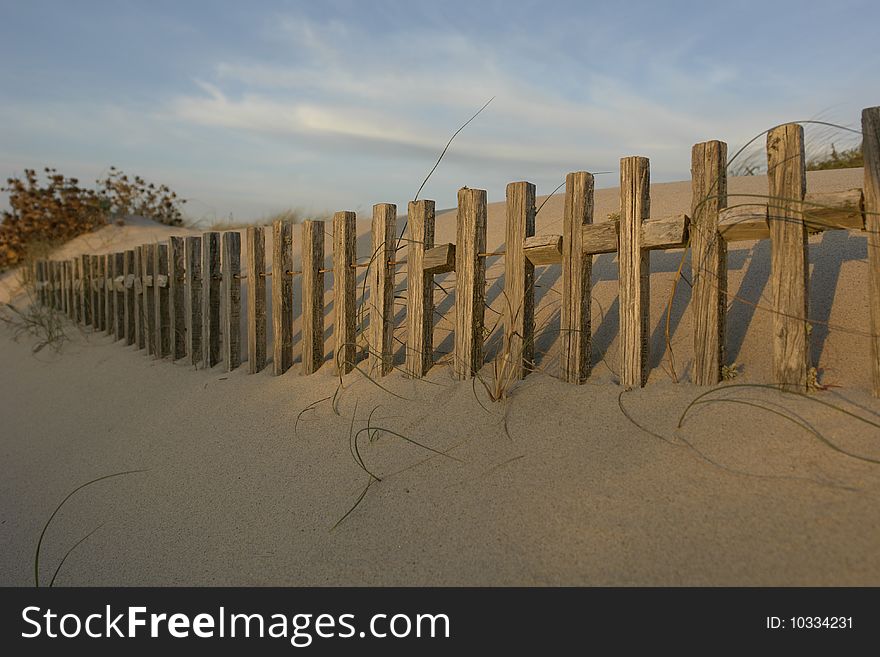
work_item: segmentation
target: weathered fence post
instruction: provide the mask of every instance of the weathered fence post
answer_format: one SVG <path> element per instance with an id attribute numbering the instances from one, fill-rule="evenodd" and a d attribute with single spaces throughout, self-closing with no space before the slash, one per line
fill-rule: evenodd
<path id="1" fill-rule="evenodd" d="M 222 276 L 223 356 L 227 371 L 231 371 L 237 368 L 241 362 L 241 334 L 240 330 L 241 310 L 241 269 L 240 265 L 241 247 L 241 237 L 239 231 L 227 231 L 222 234 L 222 252 L 221 266 Z"/>
<path id="2" fill-rule="evenodd" d="M 789 390 L 806 390 L 809 366 L 809 343 L 807 329 L 808 305 L 808 268 L 807 235 L 803 212 L 803 201 L 806 191 L 806 177 L 803 136 L 803 128 L 798 124 L 786 124 L 769 131 L 767 137 L 768 175 L 769 189 L 768 214 L 771 243 L 771 285 L 773 304 L 773 348 L 774 382 Z"/>
<path id="3" fill-rule="evenodd" d="M 292 335 L 293 315 L 292 272 L 293 268 L 292 243 L 292 223 L 277 219 L 273 224 L 272 295 L 273 346 L 273 373 L 278 376 L 284 373 L 292 366 Z"/>
<path id="4" fill-rule="evenodd" d="M 100 314 L 99 330 L 107 332 L 110 322 L 110 299 L 107 287 L 108 267 L 108 258 L 106 254 L 98 256 L 98 299 Z"/>
<path id="5" fill-rule="evenodd" d="M 155 267 L 154 288 L 156 299 L 156 331 L 158 351 L 157 357 L 163 358 L 171 354 L 170 317 L 168 280 L 169 266 L 168 244 L 163 243 L 154 244 L 154 255 L 156 259 Z"/>
<path id="6" fill-rule="evenodd" d="M 562 351 L 563 377 L 568 383 L 582 384 L 591 373 L 591 309 L 592 255 L 584 253 L 583 240 L 583 227 L 593 223 L 593 209 L 594 177 L 588 172 L 575 172 L 567 174 L 564 204 L 562 268 L 563 278 L 562 305 L 560 320 Z"/>
<path id="7" fill-rule="evenodd" d="M 121 340 L 125 339 L 125 321 L 126 317 L 125 310 L 126 297 L 125 293 L 124 264 L 125 255 L 122 251 L 113 255 L 114 262 L 113 275 L 114 304 L 116 321 L 115 324 L 115 336 L 116 340 Z"/>
<path id="8" fill-rule="evenodd" d="M 506 235 L 504 305 L 502 310 L 503 324 L 503 352 L 516 379 L 524 378 L 533 368 L 534 354 L 534 266 L 525 255 L 525 239 L 535 235 L 535 185 L 527 182 L 513 182 L 506 186 Z"/>
<path id="9" fill-rule="evenodd" d="M 156 330 L 157 314 L 155 293 L 153 288 L 156 284 L 155 259 L 152 245 L 148 244 L 142 247 L 143 285 L 143 299 L 145 310 L 144 332 L 147 355 L 154 355 L 158 353 L 158 344 Z"/>
<path id="10" fill-rule="evenodd" d="M 396 204 L 381 203 L 373 206 L 372 231 L 372 261 L 369 268 L 370 284 L 370 298 L 368 354 L 368 370 L 381 376 L 388 374 L 393 369 L 393 298 L 395 265 L 393 263 L 395 256 Z"/>
<path id="11" fill-rule="evenodd" d="M 873 378 L 873 395 L 880 398 L 880 107 L 865 108 L 862 113 L 862 128 L 863 140 L 862 149 L 864 161 L 864 201 L 865 227 L 867 238 L 869 289 L 868 295 L 870 311 L 871 355 Z"/>
<path id="12" fill-rule="evenodd" d="M 123 278 L 124 334 L 126 345 L 131 345 L 135 343 L 136 339 L 136 303 L 135 305 L 136 292 L 134 287 L 135 269 L 134 265 L 135 259 L 134 250 L 126 250 L 123 255 Z"/>
<path id="13" fill-rule="evenodd" d="M 90 277 L 92 317 L 92 326 L 97 332 L 101 325 L 101 317 L 103 305 L 99 292 L 99 284 L 101 276 L 99 266 L 99 256 L 95 255 L 90 255 Z"/>
<path id="14" fill-rule="evenodd" d="M 74 258 L 71 262 L 73 285 L 72 291 L 73 295 L 72 299 L 74 310 L 73 317 L 77 324 L 81 324 L 83 320 L 82 293 L 81 295 L 82 284 L 81 261 L 79 258 Z"/>
<path id="15" fill-rule="evenodd" d="M 302 223 L 302 372 L 307 375 L 316 372 L 324 362 L 324 225 L 323 221 L 309 220 Z"/>
<path id="16" fill-rule="evenodd" d="M 92 307 L 91 270 L 91 256 L 84 254 L 80 258 L 80 274 L 82 279 L 82 283 L 80 292 L 83 311 L 82 323 L 85 325 L 91 325 L 92 321 Z"/>
<path id="17" fill-rule="evenodd" d="M 145 328 L 146 322 L 145 283 L 144 279 L 145 271 L 144 246 L 137 246 L 134 250 L 133 272 L 134 276 L 133 284 L 134 290 L 135 328 L 135 344 L 138 350 L 145 349 L 146 345 L 146 332 Z"/>
<path id="18" fill-rule="evenodd" d="M 425 252 L 434 247 L 435 228 L 435 202 L 431 200 L 409 201 L 407 223 L 409 231 L 409 241 L 407 247 L 407 329 L 406 355 L 407 371 L 412 378 L 422 378 L 433 364 L 433 273 L 424 271 L 424 260 Z"/>
<path id="19" fill-rule="evenodd" d="M 487 218 L 487 199 L 485 190 L 462 188 L 458 192 L 456 255 L 456 313 L 454 343 L 454 375 L 461 380 L 468 379 L 482 367 L 483 354 L 485 295 L 485 261 Z"/>
<path id="20" fill-rule="evenodd" d="M 59 265 L 61 278 L 61 292 L 62 310 L 68 317 L 70 313 L 69 294 L 70 287 L 69 286 L 68 261 L 60 261 Z"/>
<path id="21" fill-rule="evenodd" d="M 335 317 L 334 330 L 334 357 L 337 374 L 347 374 L 354 368 L 356 355 L 356 213 L 343 211 L 335 213 L 333 219 L 333 237 L 334 241 L 333 254 L 334 313 Z"/>
<path id="22" fill-rule="evenodd" d="M 187 340 L 186 321 L 185 258 L 185 237 L 171 236 L 168 241 L 169 258 L 168 263 L 169 309 L 171 352 L 172 360 L 177 360 L 186 356 L 186 344 Z"/>
<path id="23" fill-rule="evenodd" d="M 642 157 L 621 158 L 620 167 L 621 213 L 619 231 L 619 283 L 621 383 L 626 387 L 644 386 L 647 380 L 649 367 L 650 251 L 642 246 L 641 226 L 650 217 L 650 186 L 649 159 Z"/>
<path id="24" fill-rule="evenodd" d="M 248 326 L 248 369 L 251 375 L 260 371 L 266 366 L 266 357 L 267 335 L 265 257 L 265 238 L 263 226 L 251 226 L 247 228 L 246 245 L 248 304 L 247 322 Z"/>
<path id="25" fill-rule="evenodd" d="M 113 279 L 115 262 L 113 254 L 106 254 L 102 256 L 103 264 L 103 272 L 105 315 L 105 330 L 107 334 L 113 336 L 115 333 L 115 326 L 116 322 L 115 313 L 115 293 L 113 283 Z"/>
<path id="26" fill-rule="evenodd" d="M 727 143 L 714 140 L 694 145 L 692 151 L 692 197 L 690 234 L 692 270 L 692 297 L 694 344 L 693 382 L 697 385 L 714 385 L 721 381 L 725 355 L 726 309 L 727 299 L 727 245 L 718 231 L 719 212 L 727 206 Z"/>
<path id="27" fill-rule="evenodd" d="M 185 285 L 187 293 L 186 325 L 187 351 L 190 357 L 190 362 L 197 367 L 202 361 L 202 282 L 202 237 L 196 236 L 187 236 L 185 240 Z"/>
<path id="28" fill-rule="evenodd" d="M 202 343 L 204 368 L 211 368 L 220 361 L 220 332 L 221 328 L 220 309 L 221 304 L 220 291 L 221 284 L 220 263 L 220 232 L 212 232 L 203 233 L 202 252 L 202 279 L 203 283 L 202 304 L 202 328 L 203 332 Z"/>

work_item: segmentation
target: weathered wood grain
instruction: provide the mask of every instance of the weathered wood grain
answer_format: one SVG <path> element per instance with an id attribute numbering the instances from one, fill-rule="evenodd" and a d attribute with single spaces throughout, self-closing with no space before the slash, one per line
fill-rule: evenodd
<path id="1" fill-rule="evenodd" d="M 203 361 L 202 339 L 203 335 L 202 306 L 203 287 L 202 274 L 202 244 L 203 240 L 201 236 L 187 236 L 184 243 L 185 277 L 185 285 L 187 294 L 186 317 L 187 352 L 192 366 L 199 367 Z"/>
<path id="2" fill-rule="evenodd" d="M 143 276 L 145 271 L 144 254 L 144 246 L 137 246 L 134 250 L 134 265 L 133 265 L 135 276 L 134 284 L 135 300 L 135 343 L 138 350 L 146 348 L 146 315 L 147 315 L 143 281 Z"/>
<path id="3" fill-rule="evenodd" d="M 407 221 L 408 232 L 407 253 L 407 315 L 406 367 L 409 375 L 414 378 L 422 378 L 433 364 L 433 316 L 434 312 L 433 293 L 433 273 L 427 270 L 425 264 L 427 252 L 434 248 L 435 204 L 433 200 L 409 201 Z"/>
<path id="4" fill-rule="evenodd" d="M 505 372 L 510 371 L 516 379 L 523 378 L 534 368 L 534 264 L 526 257 L 525 250 L 526 239 L 535 235 L 535 185 L 524 181 L 509 183 L 506 188 L 506 235 L 504 301 L 502 309 L 503 343 L 501 357 L 507 361 L 502 364 Z"/>
<path id="5" fill-rule="evenodd" d="M 115 332 L 115 293 L 113 280 L 115 263 L 113 254 L 104 254 L 103 259 L 104 282 L 103 295 L 104 293 L 105 314 L 105 324 L 104 328 L 107 334 L 112 336 Z"/>
<path id="6" fill-rule="evenodd" d="M 292 224 L 278 219 L 273 224 L 272 295 L 273 347 L 273 374 L 282 375 L 291 367 L 293 358 L 292 344 L 293 340 L 293 291 L 291 273 L 293 269 L 292 240 Z"/>
<path id="7" fill-rule="evenodd" d="M 806 176 L 803 134 L 803 128 L 798 124 L 785 124 L 769 131 L 767 137 L 768 174 L 769 192 L 768 206 L 771 246 L 771 288 L 773 303 L 773 350 L 774 382 L 788 390 L 806 390 L 809 367 L 809 347 L 807 327 L 808 307 L 808 272 L 807 231 L 804 223 L 803 204 L 806 188 Z"/>
<path id="8" fill-rule="evenodd" d="M 80 292 L 82 309 L 82 324 L 87 325 L 91 325 L 93 320 L 92 315 L 91 273 L 91 259 L 90 255 L 84 254 L 80 256 L 80 263 L 79 268 L 82 281 Z"/>
<path id="9" fill-rule="evenodd" d="M 215 231 L 203 233 L 202 244 L 202 345 L 203 365 L 207 370 L 219 363 L 221 355 L 221 277 L 220 266 L 221 254 L 220 233 Z"/>
<path id="10" fill-rule="evenodd" d="M 727 205 L 727 143 L 714 140 L 695 144 L 692 149 L 692 174 L 691 234 L 692 297 L 694 360 L 692 379 L 696 385 L 713 385 L 721 381 L 725 355 L 726 309 L 727 299 L 727 253 L 726 244 L 719 231 L 719 214 Z"/>
<path id="11" fill-rule="evenodd" d="M 456 292 L 455 305 L 456 309 L 453 366 L 454 376 L 462 381 L 468 379 L 482 367 L 483 357 L 485 294 L 485 256 L 479 255 L 486 252 L 487 210 L 486 190 L 465 188 L 458 190 L 456 253 Z"/>
<path id="12" fill-rule="evenodd" d="M 334 358 L 337 374 L 347 374 L 354 368 L 357 354 L 356 343 L 356 213 L 344 211 L 335 213 L 333 218 L 334 302 Z"/>
<path id="13" fill-rule="evenodd" d="M 737 241 L 769 239 L 770 233 L 768 215 L 768 207 L 766 203 L 737 203 L 736 205 L 720 210 L 718 227 L 719 233 L 726 243 Z"/>
<path id="14" fill-rule="evenodd" d="M 143 269 L 141 277 L 143 285 L 143 301 L 145 309 L 144 331 L 147 355 L 158 356 L 159 351 L 158 340 L 158 335 L 156 331 L 157 321 L 156 294 L 152 283 L 155 272 L 156 256 L 155 258 L 154 244 L 147 244 L 142 247 L 142 263 Z"/>
<path id="15" fill-rule="evenodd" d="M 99 255 L 90 255 L 90 287 L 91 293 L 92 325 L 95 330 L 100 330 L 103 304 L 101 297 L 99 293 L 98 283 L 101 277 L 99 266 Z"/>
<path id="16" fill-rule="evenodd" d="M 649 186 L 650 182 L 649 161 L 643 157 L 627 157 L 620 160 L 620 175 L 621 215 L 619 233 L 619 272 L 621 383 L 627 388 L 644 386 L 647 380 L 649 367 L 650 251 L 644 248 L 642 242 L 642 224 L 649 218 L 650 208 Z"/>
<path id="17" fill-rule="evenodd" d="M 114 302 L 115 326 L 114 337 L 118 340 L 125 340 L 125 297 L 124 288 L 121 284 L 123 279 L 124 263 L 125 256 L 124 252 L 118 252 L 113 255 Z"/>
<path id="18" fill-rule="evenodd" d="M 247 323 L 248 329 L 248 372 L 254 374 L 265 368 L 267 360 L 267 328 L 265 260 L 265 235 L 263 226 L 251 226 L 247 228 L 246 239 L 247 280 L 248 295 Z"/>
<path id="19" fill-rule="evenodd" d="M 873 395 L 880 398 L 880 107 L 865 108 L 862 113 L 862 127 L 863 141 L 862 148 L 864 160 L 864 193 L 865 229 L 867 233 L 868 269 L 868 299 L 870 310 L 871 354 L 871 367 L 873 374 Z"/>
<path id="20" fill-rule="evenodd" d="M 445 243 L 426 250 L 423 256 L 423 272 L 426 274 L 439 274 L 455 271 L 455 245 L 451 243 Z"/>
<path id="21" fill-rule="evenodd" d="M 155 277 L 153 289 L 156 300 L 156 331 L 158 351 L 156 355 L 159 359 L 171 355 L 171 332 L 169 290 L 167 285 L 169 266 L 169 252 L 167 243 L 159 243 L 154 245 L 155 269 Z M 160 284 L 163 276 L 165 280 L 165 285 Z"/>
<path id="22" fill-rule="evenodd" d="M 395 238 L 396 204 L 377 204 L 373 206 L 372 231 L 372 262 L 369 268 L 369 278 L 370 284 L 368 342 L 369 347 L 368 362 L 369 372 L 381 377 L 389 373 L 393 366 L 392 342 L 393 338 L 393 310 L 394 266 L 391 262 L 395 256 Z"/>
<path id="23" fill-rule="evenodd" d="M 237 231 L 227 231 L 222 234 L 222 247 L 221 270 L 222 283 L 223 359 L 225 363 L 226 371 L 232 371 L 241 365 L 241 332 L 240 328 L 241 318 L 241 234 Z"/>
<path id="24" fill-rule="evenodd" d="M 528 237 L 524 242 L 524 254 L 534 266 L 541 265 L 558 264 L 562 262 L 563 237 L 560 235 L 550 234 L 552 235 L 540 235 Z"/>
<path id="25" fill-rule="evenodd" d="M 186 309 L 185 238 L 180 236 L 171 236 L 168 241 L 169 259 L 168 279 L 169 293 L 169 310 L 171 353 L 172 360 L 177 360 L 184 357 L 187 351 Z"/>
<path id="26" fill-rule="evenodd" d="M 324 360 L 324 274 L 322 270 L 324 263 L 324 221 L 308 220 L 302 223 L 302 373 L 306 375 L 312 374 L 320 368 Z"/>
<path id="27" fill-rule="evenodd" d="M 592 224 L 594 180 L 590 173 L 582 171 L 567 174 L 564 202 L 563 226 L 562 263 L 563 284 L 560 323 L 562 346 L 561 360 L 563 379 L 569 383 L 582 384 L 591 373 L 591 286 L 592 255 L 584 253 L 583 240 L 583 227 Z"/>
<path id="28" fill-rule="evenodd" d="M 123 267 L 122 269 L 125 282 L 123 293 L 124 337 L 127 346 L 135 343 L 136 339 L 136 312 L 135 299 L 136 295 L 135 290 L 132 284 L 135 274 L 135 254 L 134 250 L 126 250 L 123 255 Z"/>
<path id="29" fill-rule="evenodd" d="M 81 263 L 80 258 L 75 258 L 71 260 L 71 272 L 73 287 L 73 319 L 78 324 L 82 323 L 82 303 L 81 288 L 82 284 Z"/>
<path id="30" fill-rule="evenodd" d="M 107 333 L 112 333 L 112 286 L 108 285 L 108 280 L 110 276 L 111 261 L 108 254 L 102 254 L 99 258 L 99 277 L 100 282 L 99 295 L 99 302 L 101 307 L 100 322 L 99 329 Z"/>

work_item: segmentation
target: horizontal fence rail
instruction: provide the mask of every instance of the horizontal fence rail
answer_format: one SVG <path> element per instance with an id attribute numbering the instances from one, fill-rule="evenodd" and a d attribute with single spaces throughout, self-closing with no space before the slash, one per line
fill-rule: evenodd
<path id="1" fill-rule="evenodd" d="M 272 265 L 267 271 L 265 227 L 248 227 L 245 237 L 246 267 L 241 266 L 242 237 L 237 231 L 178 237 L 117 253 L 35 262 L 28 275 L 35 285 L 36 301 L 159 359 L 186 360 L 196 367 L 235 369 L 241 365 L 241 315 L 247 331 L 248 373 L 255 374 L 266 368 L 271 353 L 272 373 L 282 375 L 293 366 L 295 352 L 301 354 L 301 374 L 312 375 L 324 365 L 325 275 L 332 275 L 334 369 L 340 376 L 351 372 L 363 356 L 367 373 L 383 377 L 393 370 L 395 277 L 400 266 L 407 276 L 405 370 L 411 378 L 423 378 L 433 366 L 434 275 L 456 272 L 453 374 L 467 381 L 484 365 L 486 256 L 504 255 L 501 372 L 513 379 L 525 378 L 534 366 L 536 268 L 561 265 L 563 285 L 560 319 L 561 379 L 579 385 L 590 377 L 592 256 L 616 252 L 619 270 L 621 385 L 631 388 L 646 385 L 649 368 L 650 257 L 653 250 L 691 248 L 693 331 L 693 383 L 712 386 L 722 380 L 727 306 L 727 248 L 732 241 L 770 240 L 773 325 L 771 351 L 774 382 L 787 390 L 806 391 L 810 388 L 808 235 L 830 230 L 860 231 L 867 235 L 872 392 L 880 398 L 880 106 L 862 110 L 864 188 L 824 194 L 807 190 L 803 130 L 799 124 L 780 125 L 767 133 L 768 195 L 728 206 L 726 143 L 717 140 L 696 144 L 691 152 L 692 200 L 689 215 L 651 216 L 649 160 L 645 157 L 623 157 L 620 164 L 620 212 L 616 219 L 593 224 L 593 175 L 583 171 L 567 174 L 561 235 L 535 235 L 535 185 L 525 181 L 508 184 L 506 195 L 506 245 L 504 253 L 486 253 L 487 192 L 465 187 L 458 192 L 456 243 L 435 244 L 434 201 L 412 201 L 407 207 L 407 236 L 396 237 L 397 206 L 379 203 L 372 208 L 371 251 L 358 262 L 355 212 L 337 212 L 331 222 L 305 221 L 296 237 L 301 240 L 301 268 L 294 271 L 292 223 L 277 220 L 272 226 Z M 294 285 L 300 285 L 302 325 L 299 348 L 294 349 Z M 358 310 L 357 268 L 366 267 L 367 301 Z M 332 267 L 325 264 L 325 234 L 331 236 Z M 408 249 L 405 263 L 396 257 L 401 241 Z M 268 307 L 272 318 L 272 345 L 268 340 Z M 358 350 L 359 327 L 367 348 Z M 248 295 L 245 309 L 240 301 L 243 285 Z"/>

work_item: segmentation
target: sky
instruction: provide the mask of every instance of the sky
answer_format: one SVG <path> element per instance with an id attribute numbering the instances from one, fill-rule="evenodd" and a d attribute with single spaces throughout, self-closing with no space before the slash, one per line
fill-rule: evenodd
<path id="1" fill-rule="evenodd" d="M 880 104 L 880 2 L 871 1 L 601 2 L 379 1 L 321 2 L 152 0 L 78 1 L 2 0 L 0 18 L 0 177 L 20 175 L 24 169 L 52 166 L 87 183 L 105 174 L 111 165 L 170 186 L 189 201 L 185 212 L 195 220 L 259 220 L 291 207 L 313 216 L 350 209 L 368 216 L 373 203 L 392 202 L 402 209 L 412 199 L 452 133 L 492 97 L 492 103 L 459 134 L 421 194 L 442 208 L 454 206 L 458 187 L 486 188 L 490 202 L 503 200 L 506 183 L 524 179 L 536 184 L 538 195 L 552 192 L 570 170 L 597 172 L 597 186 L 617 186 L 619 158 L 633 154 L 650 157 L 652 182 L 689 179 L 691 145 L 713 138 L 728 142 L 731 153 L 762 131 L 783 122 L 814 119 L 858 127 L 861 108 Z M 819 146 L 852 144 L 853 134 L 823 130 Z"/>

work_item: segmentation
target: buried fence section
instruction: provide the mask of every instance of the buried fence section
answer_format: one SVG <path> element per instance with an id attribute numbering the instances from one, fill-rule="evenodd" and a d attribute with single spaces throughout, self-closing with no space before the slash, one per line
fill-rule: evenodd
<path id="1" fill-rule="evenodd" d="M 425 253 L 434 248 L 435 222 L 435 204 L 433 200 L 412 201 L 408 204 L 407 221 L 409 236 L 407 247 L 407 294 L 406 315 L 407 329 L 406 352 L 406 370 L 412 378 L 422 378 L 433 364 L 433 315 L 434 311 L 433 294 L 433 272 L 425 267 Z"/>
<path id="2" fill-rule="evenodd" d="M 803 203 L 806 192 L 806 165 L 804 151 L 803 128 L 798 124 L 785 124 L 769 131 L 767 135 L 769 225 L 771 244 L 771 291 L 773 307 L 773 362 L 774 382 L 789 390 L 806 390 L 810 365 L 808 329 L 808 245 Z"/>
<path id="3" fill-rule="evenodd" d="M 721 381 L 725 354 L 727 290 L 727 247 L 718 230 L 720 211 L 727 207 L 727 143 L 714 140 L 694 145 L 692 149 L 692 197 L 690 234 L 692 274 L 692 298 L 694 359 L 692 379 L 696 385 L 714 385 Z"/>
<path id="4" fill-rule="evenodd" d="M 309 220 L 302 223 L 302 372 L 307 375 L 315 372 L 320 368 L 324 358 L 324 273 L 323 269 L 324 259 L 324 221 Z"/>
<path id="5" fill-rule="evenodd" d="M 160 359 L 170 355 L 170 317 L 168 281 L 168 245 L 163 243 L 153 244 L 154 270 L 153 290 L 155 297 L 156 312 L 155 317 L 156 356 Z"/>
<path id="6" fill-rule="evenodd" d="M 240 329 L 241 313 L 241 234 L 236 231 L 227 231 L 222 234 L 222 249 L 221 268 L 222 290 L 222 307 L 223 357 L 226 367 L 226 371 L 231 371 L 239 366 L 241 362 L 241 333 Z"/>
<path id="7" fill-rule="evenodd" d="M 136 291 L 134 286 L 135 272 L 135 250 L 126 250 L 123 255 L 123 277 L 124 333 L 126 345 L 131 345 L 136 343 Z"/>
<path id="8" fill-rule="evenodd" d="M 456 310 L 453 369 L 455 378 L 465 380 L 474 375 L 482 365 L 483 354 L 485 298 L 485 262 L 487 219 L 487 209 L 486 190 L 464 188 L 458 191 L 456 255 L 456 295 L 455 302 Z"/>
<path id="9" fill-rule="evenodd" d="M 210 368 L 216 365 L 220 360 L 221 303 L 220 244 L 220 232 L 211 231 L 203 234 L 202 243 L 202 265 L 201 269 L 202 287 L 202 348 L 203 364 L 205 368 Z"/>
<path id="10" fill-rule="evenodd" d="M 592 174 L 585 172 L 574 172 L 567 175 L 566 180 L 563 215 L 562 260 L 563 288 L 560 321 L 560 335 L 562 342 L 562 376 L 567 383 L 581 384 L 589 377 L 591 370 L 591 344 L 592 255 L 584 251 L 584 227 L 593 224 L 594 182 Z"/>
<path id="11" fill-rule="evenodd" d="M 293 240 L 292 223 L 277 219 L 273 224 L 272 293 L 273 349 L 273 374 L 278 375 L 284 374 L 292 365 L 293 351 L 293 286 L 292 282 L 293 266 L 292 244 Z"/>
<path id="12" fill-rule="evenodd" d="M 267 333 L 265 255 L 265 241 L 264 228 L 259 226 L 252 226 L 247 228 L 246 236 L 247 288 L 248 366 L 249 373 L 254 374 L 265 368 L 267 360 Z"/>
<path id="13" fill-rule="evenodd" d="M 393 316 L 395 257 L 396 204 L 381 203 L 373 206 L 372 229 L 372 247 L 371 260 L 368 272 L 370 285 L 368 339 L 368 371 L 381 377 L 387 375 L 393 367 Z"/>
<path id="14" fill-rule="evenodd" d="M 506 367 L 511 368 L 514 378 L 521 379 L 533 368 L 534 356 L 534 266 L 525 255 L 525 240 L 535 235 L 535 222 L 536 212 L 535 203 L 536 189 L 534 184 L 526 182 L 513 182 L 506 186 L 506 238 L 504 300 L 502 314 L 504 344 L 502 354 L 507 360 Z"/>
<path id="15" fill-rule="evenodd" d="M 337 373 L 341 375 L 351 372 L 355 365 L 356 355 L 356 330 L 357 326 L 356 313 L 356 242 L 357 238 L 356 223 L 356 215 L 353 211 L 335 212 L 333 219 L 333 263 L 334 315 L 334 357 Z"/>
<path id="16" fill-rule="evenodd" d="M 198 367 L 202 361 L 202 290 L 202 237 L 194 236 L 186 236 L 184 248 L 186 300 L 186 327 L 187 351 L 192 365 Z"/>
<path id="17" fill-rule="evenodd" d="M 187 341 L 186 316 L 185 237 L 171 236 L 168 240 L 168 281 L 170 346 L 172 360 L 177 360 L 184 357 L 187 352 L 186 345 Z"/>
<path id="18" fill-rule="evenodd" d="M 868 267 L 868 296 L 870 311 L 871 357 L 873 380 L 873 395 L 880 398 L 880 107 L 865 108 L 862 113 L 862 122 L 864 169 L 864 220 L 867 233 Z"/>

